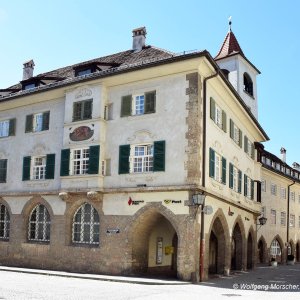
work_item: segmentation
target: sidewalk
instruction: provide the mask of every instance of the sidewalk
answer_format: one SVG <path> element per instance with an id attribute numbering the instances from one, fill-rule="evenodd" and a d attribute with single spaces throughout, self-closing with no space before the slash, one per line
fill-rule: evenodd
<path id="1" fill-rule="evenodd" d="M 124 276 L 114 276 L 106 275 L 90 274 L 72 273 L 60 271 L 56 271 L 36 269 L 32 269 L 12 267 L 0 266 L 0 272 L 3 271 L 22 273 L 33 274 L 62 277 L 74 278 L 105 281 L 116 282 L 149 285 L 183 285 L 192 284 L 189 282 L 180 281 L 175 279 L 173 280 L 149 278 Z"/>

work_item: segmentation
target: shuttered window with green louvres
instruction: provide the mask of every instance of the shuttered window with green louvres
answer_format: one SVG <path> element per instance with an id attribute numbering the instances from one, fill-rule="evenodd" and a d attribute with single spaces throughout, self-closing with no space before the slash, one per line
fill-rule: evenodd
<path id="1" fill-rule="evenodd" d="M 248 198 L 253 200 L 254 198 L 254 181 L 249 177 L 245 174 L 244 175 L 244 195 Z"/>
<path id="2" fill-rule="evenodd" d="M 121 117 L 131 116 L 132 112 L 132 95 L 125 95 L 127 96 L 123 96 L 121 100 Z"/>
<path id="3" fill-rule="evenodd" d="M 6 182 L 7 174 L 7 159 L 0 159 L 0 183 L 4 183 Z"/>
<path id="4" fill-rule="evenodd" d="M 93 145 L 88 148 L 72 150 L 72 159 L 71 156 L 71 149 L 63 149 L 61 152 L 61 164 L 60 175 L 63 176 L 75 175 L 94 174 L 99 174 L 100 149 L 100 145 Z"/>
<path id="5" fill-rule="evenodd" d="M 31 157 L 29 156 L 25 156 L 27 157 L 23 157 L 23 165 L 22 180 L 25 181 L 30 180 L 30 171 L 31 161 Z"/>
<path id="6" fill-rule="evenodd" d="M 225 132 L 227 132 L 227 117 L 226 112 L 219 107 L 216 103 L 214 99 L 211 96 L 210 101 L 210 117 L 218 127 L 222 129 Z"/>
<path id="7" fill-rule="evenodd" d="M 236 126 L 232 119 L 230 119 L 230 136 L 234 141 L 234 142 L 242 148 L 243 141 L 242 140 L 243 134 L 241 130 Z"/>
<path id="8" fill-rule="evenodd" d="M 209 176 L 219 182 L 226 184 L 226 169 L 227 167 L 226 158 L 223 157 L 217 153 L 211 148 L 209 148 Z"/>
<path id="9" fill-rule="evenodd" d="M 241 193 L 242 187 L 242 172 L 231 163 L 229 163 L 229 187 L 235 191 L 239 193 Z"/>
<path id="10" fill-rule="evenodd" d="M 156 91 L 153 91 L 145 93 L 145 104 L 144 113 L 147 114 L 151 113 L 155 113 L 156 105 Z"/>
<path id="11" fill-rule="evenodd" d="M 245 153 L 246 153 L 253 159 L 254 159 L 255 153 L 255 149 L 254 144 L 250 141 L 246 135 L 244 137 L 244 149 Z"/>
<path id="12" fill-rule="evenodd" d="M 50 112 L 48 111 L 46 112 L 28 115 L 26 117 L 25 127 L 25 131 L 26 133 L 33 132 L 38 132 L 42 131 L 49 130 L 50 116 Z"/>
<path id="13" fill-rule="evenodd" d="M 54 179 L 55 173 L 55 154 L 47 154 L 46 157 L 46 166 L 45 179 Z"/>

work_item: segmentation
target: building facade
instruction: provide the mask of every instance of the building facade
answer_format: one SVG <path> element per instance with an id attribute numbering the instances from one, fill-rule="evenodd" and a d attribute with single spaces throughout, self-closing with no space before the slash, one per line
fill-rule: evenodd
<path id="1" fill-rule="evenodd" d="M 24 63 L 23 81 L 11 87 L 0 90 L 0 203 L 1 207 L 0 262 L 7 265 L 109 274 L 144 274 L 174 276 L 184 280 L 206 279 L 211 274 L 228 274 L 234 271 L 254 268 L 257 258 L 257 220 L 261 213 L 261 180 L 265 173 L 258 151 L 254 145 L 266 141 L 268 137 L 257 120 L 256 76 L 259 72 L 244 55 L 230 28 L 216 60 L 206 51 L 183 54 L 177 54 L 144 44 L 147 30 L 143 27 L 133 30 L 133 47 L 129 50 L 34 76 L 34 61 Z M 205 207 L 197 205 L 192 199 L 205 194 Z M 239 67 L 232 69 L 238 59 Z"/>

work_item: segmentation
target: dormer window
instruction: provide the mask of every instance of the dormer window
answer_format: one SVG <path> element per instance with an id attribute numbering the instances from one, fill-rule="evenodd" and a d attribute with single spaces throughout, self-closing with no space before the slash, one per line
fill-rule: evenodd
<path id="1" fill-rule="evenodd" d="M 244 91 L 253 97 L 253 83 L 251 78 L 248 73 L 244 73 L 243 79 L 244 83 Z"/>
<path id="2" fill-rule="evenodd" d="M 32 89 L 36 87 L 35 83 L 31 83 L 24 85 L 24 88 L 22 89 L 27 90 Z"/>
<path id="3" fill-rule="evenodd" d="M 92 73 L 92 69 L 90 68 L 86 69 L 85 69 L 78 71 L 76 76 L 82 76 L 87 75 Z"/>

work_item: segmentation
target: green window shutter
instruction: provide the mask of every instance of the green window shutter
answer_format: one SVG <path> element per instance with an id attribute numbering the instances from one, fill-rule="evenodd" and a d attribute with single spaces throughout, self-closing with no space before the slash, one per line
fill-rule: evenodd
<path id="1" fill-rule="evenodd" d="M 144 112 L 145 114 L 150 113 L 155 113 L 156 105 L 156 91 L 151 91 L 153 92 L 149 92 L 145 93 L 145 101 Z"/>
<path id="2" fill-rule="evenodd" d="M 233 186 L 233 166 L 230 162 L 229 165 L 229 188 L 231 188 L 232 190 Z"/>
<path id="3" fill-rule="evenodd" d="M 0 182 L 2 183 L 6 182 L 7 174 L 7 159 L 1 159 L 0 162 Z"/>
<path id="4" fill-rule="evenodd" d="M 253 201 L 254 197 L 254 182 L 255 181 L 251 180 L 251 198 Z"/>
<path id="5" fill-rule="evenodd" d="M 92 100 L 88 100 L 83 102 L 83 119 L 91 119 L 92 117 L 92 104 L 93 104 Z"/>
<path id="6" fill-rule="evenodd" d="M 99 172 L 99 164 L 100 150 L 100 146 L 98 145 L 94 145 L 96 146 L 90 146 L 89 149 L 89 159 L 88 174 L 98 174 Z"/>
<path id="7" fill-rule="evenodd" d="M 55 171 L 55 154 L 47 154 L 46 159 L 46 166 L 45 179 L 54 179 Z"/>
<path id="8" fill-rule="evenodd" d="M 130 116 L 132 112 L 132 96 L 130 95 L 126 95 L 128 96 L 123 96 L 121 102 L 121 117 Z"/>
<path id="9" fill-rule="evenodd" d="M 247 154 L 248 152 L 248 139 L 246 135 L 244 137 L 244 150 Z"/>
<path id="10" fill-rule="evenodd" d="M 29 115 L 26 116 L 25 132 L 25 133 L 32 132 L 33 130 L 33 114 Z"/>
<path id="11" fill-rule="evenodd" d="M 43 114 L 42 127 L 42 131 L 47 130 L 49 130 L 49 124 L 50 116 L 50 112 L 48 111 L 49 112 L 44 112 Z"/>
<path id="12" fill-rule="evenodd" d="M 15 119 L 10 119 L 9 122 L 9 136 L 13 136 L 15 135 L 16 119 L 14 118 Z"/>
<path id="13" fill-rule="evenodd" d="M 153 171 L 165 171 L 165 141 L 157 141 L 155 143 L 154 141 L 154 146 L 153 163 Z"/>
<path id="14" fill-rule="evenodd" d="M 62 149 L 61 152 L 61 163 L 60 176 L 69 176 L 70 172 L 69 173 L 70 163 L 70 149 Z"/>
<path id="15" fill-rule="evenodd" d="M 234 139 L 234 121 L 233 123 L 232 119 L 230 119 L 230 138 Z"/>
<path id="16" fill-rule="evenodd" d="M 241 193 L 242 191 L 242 173 L 239 169 L 238 174 L 238 193 Z"/>
<path id="17" fill-rule="evenodd" d="M 222 130 L 225 132 L 227 132 L 227 118 L 226 113 L 223 109 L 222 112 Z"/>
<path id="18" fill-rule="evenodd" d="M 254 159 L 255 154 L 255 150 L 253 142 L 251 145 L 251 158 Z"/>
<path id="19" fill-rule="evenodd" d="M 30 173 L 31 157 L 29 156 L 25 156 L 27 157 L 23 157 L 23 169 L 22 180 L 25 181 L 30 180 Z"/>
<path id="20" fill-rule="evenodd" d="M 241 130 L 239 128 L 239 145 L 242 149 L 242 143 L 243 143 L 242 139 L 243 135 Z"/>
<path id="21" fill-rule="evenodd" d="M 119 148 L 119 174 L 128 174 L 129 172 L 129 163 L 130 149 L 130 145 L 120 145 Z"/>
<path id="22" fill-rule="evenodd" d="M 247 179 L 247 175 L 245 173 L 244 176 L 244 196 L 247 196 L 248 183 Z"/>
<path id="23" fill-rule="evenodd" d="M 212 98 L 210 98 L 210 117 L 215 123 L 216 118 L 215 120 L 215 100 Z"/>
<path id="24" fill-rule="evenodd" d="M 215 177 L 215 151 L 211 148 L 209 148 L 209 176 L 213 178 Z"/>
<path id="25" fill-rule="evenodd" d="M 223 156 L 222 158 L 222 183 L 225 184 L 226 184 L 226 160 Z"/>

